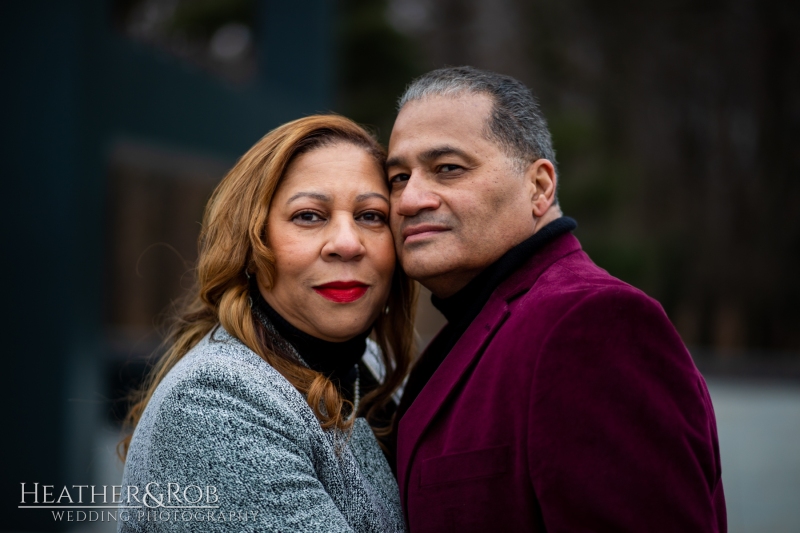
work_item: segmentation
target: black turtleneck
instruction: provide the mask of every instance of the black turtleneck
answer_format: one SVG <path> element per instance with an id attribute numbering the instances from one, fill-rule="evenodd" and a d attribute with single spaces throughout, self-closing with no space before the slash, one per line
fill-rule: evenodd
<path id="1" fill-rule="evenodd" d="M 403 396 L 397 410 L 395 426 L 405 413 L 453 347 L 479 313 L 497 287 L 518 269 L 539 250 L 558 237 L 575 229 L 578 225 L 572 218 L 562 217 L 550 223 L 519 244 L 512 248 L 455 294 L 446 298 L 431 297 L 434 306 L 444 315 L 448 322 L 440 333 L 426 349 L 424 355 L 414 367 L 405 386 Z"/>
<path id="2" fill-rule="evenodd" d="M 343 342 L 332 342 L 323 340 L 303 332 L 291 324 L 264 300 L 257 288 L 253 289 L 253 302 L 266 316 L 283 339 L 289 342 L 308 366 L 336 382 L 349 394 L 355 378 L 354 366 L 362 359 L 366 348 L 366 341 L 371 329 L 353 338 Z"/>

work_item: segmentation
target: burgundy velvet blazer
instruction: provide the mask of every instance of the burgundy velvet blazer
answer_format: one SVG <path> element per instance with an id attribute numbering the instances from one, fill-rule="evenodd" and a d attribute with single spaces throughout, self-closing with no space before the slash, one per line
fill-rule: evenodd
<path id="1" fill-rule="evenodd" d="M 657 302 L 594 265 L 571 233 L 551 241 L 498 288 L 401 419 L 398 431 L 397 473 L 406 519 L 412 533 L 457 531 L 572 532 L 726 532 L 726 518 L 715 418 L 706 385 L 676 331 Z"/>

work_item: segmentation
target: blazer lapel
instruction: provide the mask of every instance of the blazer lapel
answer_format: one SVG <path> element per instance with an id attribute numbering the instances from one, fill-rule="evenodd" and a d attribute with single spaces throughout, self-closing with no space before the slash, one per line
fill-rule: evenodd
<path id="1" fill-rule="evenodd" d="M 573 235 L 568 234 L 558 238 L 539 252 L 499 287 L 441 364 L 410 407 L 401 421 L 398 430 L 397 471 L 401 499 L 406 506 L 410 471 L 413 457 L 425 432 L 460 381 L 470 370 L 500 327 L 510 315 L 509 303 L 532 287 L 541 274 L 556 261 L 581 249 L 579 242 Z"/>
<path id="2" fill-rule="evenodd" d="M 504 298 L 500 297 L 496 292 L 490 299 L 438 368 L 401 420 L 399 430 L 400 439 L 398 449 L 398 479 L 404 501 L 407 490 L 408 476 L 413 455 L 423 434 L 461 379 L 473 365 L 498 329 L 509 315 L 508 307 Z"/>

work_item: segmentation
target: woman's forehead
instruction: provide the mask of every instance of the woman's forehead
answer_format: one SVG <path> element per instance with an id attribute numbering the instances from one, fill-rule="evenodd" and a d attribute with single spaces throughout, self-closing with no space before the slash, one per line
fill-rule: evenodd
<path id="1" fill-rule="evenodd" d="M 350 144 L 341 143 L 333 145 L 320 147 L 299 156 L 291 163 L 280 183 L 277 193 L 287 201 L 301 192 L 313 193 L 326 196 L 331 199 L 340 196 L 357 196 L 369 192 L 384 192 L 388 190 L 384 171 L 372 155 L 363 148 Z"/>

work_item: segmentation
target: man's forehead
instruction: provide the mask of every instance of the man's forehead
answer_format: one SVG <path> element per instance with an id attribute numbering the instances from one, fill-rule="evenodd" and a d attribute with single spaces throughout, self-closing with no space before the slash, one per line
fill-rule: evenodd
<path id="1" fill-rule="evenodd" d="M 465 151 L 463 143 L 472 140 L 484 139 L 492 104 L 491 98 L 482 94 L 463 94 L 454 96 L 433 95 L 409 102 L 401 109 L 395 122 L 390 139 L 389 148 L 389 160 L 412 156 L 417 157 L 434 155 L 438 152 L 452 151 Z"/>
<path id="2" fill-rule="evenodd" d="M 473 117 L 485 120 L 493 106 L 493 100 L 488 94 L 482 93 L 461 92 L 453 94 L 436 94 L 424 96 L 422 98 L 409 101 L 398 112 L 397 122 L 406 119 L 416 119 L 443 114 L 456 114 L 467 113 L 466 117 Z"/>

